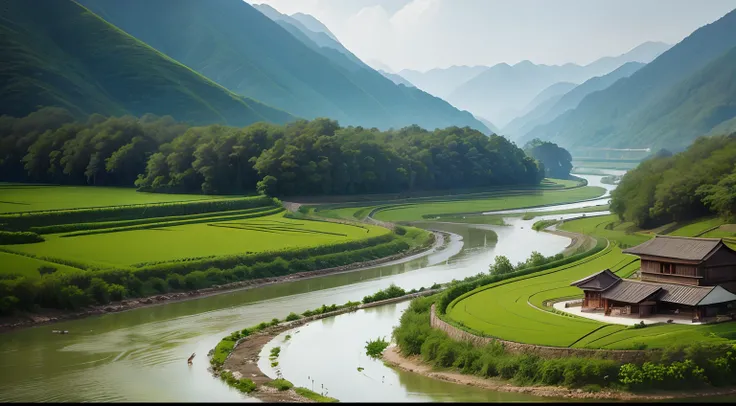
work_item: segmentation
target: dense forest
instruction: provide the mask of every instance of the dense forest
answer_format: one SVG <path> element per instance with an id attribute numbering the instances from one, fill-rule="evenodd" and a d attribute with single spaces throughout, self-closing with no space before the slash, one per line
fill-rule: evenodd
<path id="1" fill-rule="evenodd" d="M 215 125 L 195 127 L 175 121 L 172 117 L 142 116 L 105 117 L 97 114 L 79 122 L 66 109 L 46 107 L 25 117 L 0 116 L 0 178 L 5 181 L 26 181 L 105 186 L 136 186 L 143 191 L 184 193 L 231 194 L 257 191 L 275 196 L 376 193 L 539 183 L 544 177 L 544 166 L 503 137 L 493 135 L 489 137 L 474 129 L 453 127 L 431 131 L 414 126 L 388 131 L 358 127 L 340 127 L 336 121 L 321 118 L 310 121 L 302 120 L 284 125 L 258 123 L 240 128 Z"/>
<path id="2" fill-rule="evenodd" d="M 673 155 L 662 152 L 649 159 L 642 162 L 637 168 L 626 173 L 619 185 L 612 193 L 611 210 L 624 220 L 633 222 L 639 227 L 652 227 L 675 221 L 683 221 L 711 214 L 717 214 L 730 219 L 736 214 L 736 133 L 733 134 L 698 138 L 686 151 Z"/>
<path id="3" fill-rule="evenodd" d="M 554 178 L 563 179 L 568 178 L 573 167 L 571 154 L 565 149 L 554 143 L 534 139 L 525 144 L 524 149 L 526 154 L 542 163 L 545 169 L 545 176 Z"/>

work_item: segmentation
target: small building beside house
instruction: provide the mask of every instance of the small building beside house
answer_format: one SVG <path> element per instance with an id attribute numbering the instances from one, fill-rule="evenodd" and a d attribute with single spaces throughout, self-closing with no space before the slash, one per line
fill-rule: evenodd
<path id="1" fill-rule="evenodd" d="M 572 283 L 584 291 L 582 311 L 602 311 L 606 315 L 641 317 L 664 314 L 682 318 L 690 318 L 694 321 L 703 321 L 722 315 L 733 315 L 736 309 L 736 252 L 723 243 L 721 239 L 657 236 L 643 244 L 623 251 L 641 257 L 641 280 L 623 279 L 607 269 Z"/>

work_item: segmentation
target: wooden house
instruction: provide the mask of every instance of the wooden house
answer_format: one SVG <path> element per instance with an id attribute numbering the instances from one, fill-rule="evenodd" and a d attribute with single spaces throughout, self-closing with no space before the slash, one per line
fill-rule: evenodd
<path id="1" fill-rule="evenodd" d="M 583 311 L 601 310 L 607 315 L 626 315 L 642 317 L 658 314 L 679 315 L 683 317 L 691 317 L 694 322 L 724 314 L 733 314 L 736 306 L 736 262 L 736 252 L 717 239 L 658 236 L 642 244 L 623 251 L 641 257 L 641 281 L 623 279 L 607 269 L 572 283 L 584 291 Z"/>

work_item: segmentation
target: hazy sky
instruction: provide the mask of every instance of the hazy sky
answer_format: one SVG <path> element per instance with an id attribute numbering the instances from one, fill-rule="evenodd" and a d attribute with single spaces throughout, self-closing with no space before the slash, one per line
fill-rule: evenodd
<path id="1" fill-rule="evenodd" d="M 523 60 L 548 64 L 578 63 L 585 64 L 601 57 L 619 55 L 646 41 L 659 41 L 675 44 L 701 26 L 713 22 L 736 7 L 736 0 L 247 0 L 248 3 L 266 3 L 286 14 L 301 12 L 313 15 L 325 24 L 346 47 L 366 62 L 378 60 L 396 71 L 405 68 L 423 70 L 454 65 L 491 65 L 502 62 L 513 64 Z"/>

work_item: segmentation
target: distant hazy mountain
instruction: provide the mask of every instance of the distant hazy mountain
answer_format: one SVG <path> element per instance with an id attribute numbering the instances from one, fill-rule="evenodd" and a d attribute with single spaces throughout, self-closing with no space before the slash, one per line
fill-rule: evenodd
<path id="1" fill-rule="evenodd" d="M 338 120 L 344 125 L 360 125 L 365 127 L 396 128 L 415 124 L 430 129 L 452 126 L 469 126 L 485 132 L 487 128 L 469 113 L 458 110 L 446 102 L 413 88 L 398 85 L 337 49 L 316 44 L 302 29 L 284 21 L 275 22 L 242 0 L 125 0 L 78 0 L 83 4 L 123 30 L 238 94 L 247 95 L 305 118 L 327 117 Z"/>
<path id="2" fill-rule="evenodd" d="M 578 106 L 545 125 L 537 127 L 526 136 L 530 139 L 536 137 L 553 141 L 567 147 L 630 147 L 673 148 L 689 144 L 695 137 L 705 134 L 720 124 L 733 119 L 736 114 L 734 103 L 736 99 L 736 50 L 736 9 L 712 24 L 702 27 L 653 61 L 640 69 L 629 77 L 618 81 L 604 90 L 590 94 L 583 99 Z"/>
<path id="3" fill-rule="evenodd" d="M 592 77 L 606 74 L 617 68 L 625 62 L 634 61 L 646 63 L 655 58 L 666 44 L 651 43 L 642 45 L 621 56 L 601 59 L 585 66 L 566 64 L 561 66 L 539 65 L 524 61 L 512 66 L 504 63 L 492 67 L 460 86 L 445 98 L 457 107 L 488 118 L 498 125 L 505 126 L 512 120 L 523 112 L 524 107 L 530 103 L 534 97 L 547 87 L 558 82 L 582 83 Z"/>
<path id="4" fill-rule="evenodd" d="M 150 112 L 160 116 L 170 115 L 179 120 L 201 125 L 217 123 L 242 126 L 261 121 L 282 123 L 295 119 L 291 115 L 251 99 L 239 96 L 166 56 L 122 31 L 70 0 L 57 0 L 42 4 L 21 0 L 2 1 L 3 14 L 0 23 L 0 54 L 3 64 L 0 75 L 0 114 L 22 117 L 36 110 L 38 106 L 56 106 L 65 108 L 82 119 L 93 113 L 108 115 L 130 115 L 141 116 Z"/>
<path id="5" fill-rule="evenodd" d="M 315 32 L 319 32 L 327 34 L 331 38 L 335 41 L 339 42 L 336 36 L 323 24 L 319 20 L 312 16 L 308 14 L 300 13 L 296 13 L 291 15 L 292 18 L 300 22 L 308 29 Z"/>
<path id="6" fill-rule="evenodd" d="M 522 143 L 531 139 L 524 136 L 537 126 L 548 123 L 567 111 L 576 108 L 585 96 L 596 91 L 602 90 L 610 86 L 618 80 L 629 76 L 645 65 L 644 63 L 634 62 L 630 62 L 623 65 L 609 74 L 592 78 L 576 87 L 567 93 L 538 106 L 524 116 L 518 117 L 506 126 L 503 131 L 513 139 L 519 139 Z"/>
<path id="7" fill-rule="evenodd" d="M 375 59 L 373 59 L 365 61 L 365 63 L 375 70 L 379 71 L 379 70 L 390 73 L 396 73 L 389 66 L 384 63 L 380 61 Z"/>
<path id="8" fill-rule="evenodd" d="M 487 120 L 481 117 L 475 117 L 479 120 L 489 128 L 493 134 L 500 135 L 502 135 L 499 130 L 494 124 Z"/>
<path id="9" fill-rule="evenodd" d="M 403 70 L 398 73 L 408 80 L 419 88 L 433 95 L 444 98 L 459 86 L 489 68 L 485 66 L 454 66 L 446 69 L 433 69 L 425 72 L 421 72 L 413 70 Z"/>
<path id="10" fill-rule="evenodd" d="M 605 57 L 595 61 L 586 66 L 594 76 L 601 76 L 613 71 L 627 62 L 637 62 L 648 63 L 672 47 L 672 45 L 661 42 L 645 42 L 626 53 L 615 57 Z"/>
<path id="11" fill-rule="evenodd" d="M 544 89 L 519 113 L 522 114 L 526 114 L 537 108 L 539 105 L 553 103 L 560 99 L 562 96 L 578 86 L 576 83 L 568 82 L 558 82 Z"/>
<path id="12" fill-rule="evenodd" d="M 387 72 L 383 70 L 379 69 L 378 72 L 395 83 L 397 84 L 401 84 L 408 87 L 415 87 L 414 85 L 407 80 L 401 76 L 397 74 Z"/>

